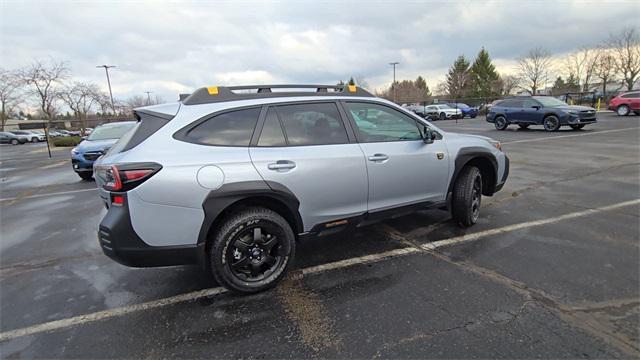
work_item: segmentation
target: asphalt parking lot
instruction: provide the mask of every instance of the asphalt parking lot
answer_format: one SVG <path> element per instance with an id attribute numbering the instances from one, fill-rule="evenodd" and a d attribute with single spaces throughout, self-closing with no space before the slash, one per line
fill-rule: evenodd
<path id="1" fill-rule="evenodd" d="M 445 130 L 489 136 L 501 140 L 512 164 L 507 186 L 493 198 L 484 197 L 480 223 L 466 231 L 455 226 L 446 212 L 433 209 L 350 232 L 298 244 L 296 270 L 274 290 L 251 296 L 237 296 L 223 291 L 197 267 L 132 269 L 117 264 L 100 253 L 95 230 L 105 212 L 92 182 L 82 182 L 71 170 L 67 149 L 56 149 L 49 160 L 43 143 L 0 147 L 0 228 L 0 356 L 4 358 L 158 358 L 162 357 L 215 358 L 306 358 L 310 357 L 403 358 L 638 358 L 640 347 L 640 116 L 618 117 L 610 113 L 600 113 L 599 123 L 577 132 L 567 128 L 553 134 L 538 129 L 497 131 L 482 118 L 435 122 Z"/>

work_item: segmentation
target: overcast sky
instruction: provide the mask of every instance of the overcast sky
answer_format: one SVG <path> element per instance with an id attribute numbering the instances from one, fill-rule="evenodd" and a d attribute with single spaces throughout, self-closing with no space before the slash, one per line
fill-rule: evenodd
<path id="1" fill-rule="evenodd" d="M 462 53 L 472 60 L 483 45 L 488 50 L 501 73 L 513 73 L 513 60 L 535 46 L 542 46 L 555 54 L 565 53 L 583 45 L 594 45 L 626 25 L 637 25 L 640 12 L 640 1 L 535 1 L 377 2 L 371 1 L 351 2 L 293 1 L 271 2 L 217 2 L 163 3 L 156 1 L 0 1 L 1 67 L 11 69 L 23 66 L 33 59 L 55 59 L 67 62 L 75 78 L 95 82 L 106 88 L 104 72 L 94 66 L 102 64 L 118 65 L 110 73 L 115 97 L 122 98 L 151 91 L 167 100 L 177 99 L 177 95 L 203 86 L 263 83 L 333 83 L 353 76 L 364 77 L 373 90 L 387 86 L 391 82 L 392 72 L 388 62 L 399 61 L 397 79 L 413 79 L 419 75 L 426 77 L 429 86 L 434 89 L 456 57 Z"/>

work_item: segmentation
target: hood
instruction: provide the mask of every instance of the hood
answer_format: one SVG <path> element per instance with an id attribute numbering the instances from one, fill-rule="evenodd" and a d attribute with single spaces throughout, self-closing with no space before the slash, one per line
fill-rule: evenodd
<path id="1" fill-rule="evenodd" d="M 595 109 L 591 107 L 586 106 L 574 105 L 565 105 L 567 106 L 562 106 L 556 107 L 559 109 L 567 111 L 567 110 L 582 111 L 587 111 L 592 110 L 590 111 L 595 111 Z"/>
<path id="2" fill-rule="evenodd" d="M 76 148 L 77 151 L 81 153 L 88 152 L 103 151 L 103 152 L 107 150 L 114 144 L 119 140 L 117 139 L 106 139 L 104 140 L 95 140 L 91 141 L 87 140 L 82 141 Z"/>
<path id="3" fill-rule="evenodd" d="M 495 141 L 494 139 L 487 137 L 478 135 L 466 134 L 457 133 L 451 132 L 446 132 L 447 136 L 452 136 L 454 137 L 463 139 L 464 138 L 481 139 L 487 141 Z"/>

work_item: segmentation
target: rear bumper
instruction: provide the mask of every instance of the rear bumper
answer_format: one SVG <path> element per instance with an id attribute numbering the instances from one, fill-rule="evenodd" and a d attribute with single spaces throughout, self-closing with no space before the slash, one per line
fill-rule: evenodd
<path id="1" fill-rule="evenodd" d="M 126 193 L 117 193 L 125 197 L 123 206 L 111 205 L 107 213 L 99 225 L 98 236 L 99 243 L 105 255 L 121 264 L 132 267 L 155 267 L 180 265 L 204 263 L 204 245 L 159 246 L 151 246 L 147 244 L 138 236 L 133 228 L 129 212 Z"/>

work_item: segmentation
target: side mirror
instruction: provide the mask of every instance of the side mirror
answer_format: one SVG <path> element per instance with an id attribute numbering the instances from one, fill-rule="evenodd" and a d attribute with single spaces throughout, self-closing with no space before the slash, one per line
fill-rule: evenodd
<path id="1" fill-rule="evenodd" d="M 537 110 L 539 110 L 541 107 L 537 105 L 535 105 L 533 106 L 531 107 Z"/>
<path id="2" fill-rule="evenodd" d="M 423 134 L 423 141 L 425 144 L 429 144 L 433 143 L 435 138 L 435 134 L 428 126 L 424 126 L 423 129 L 422 136 Z"/>
<path id="3" fill-rule="evenodd" d="M 88 136 L 82 136 L 81 138 L 82 140 L 86 140 Z"/>

